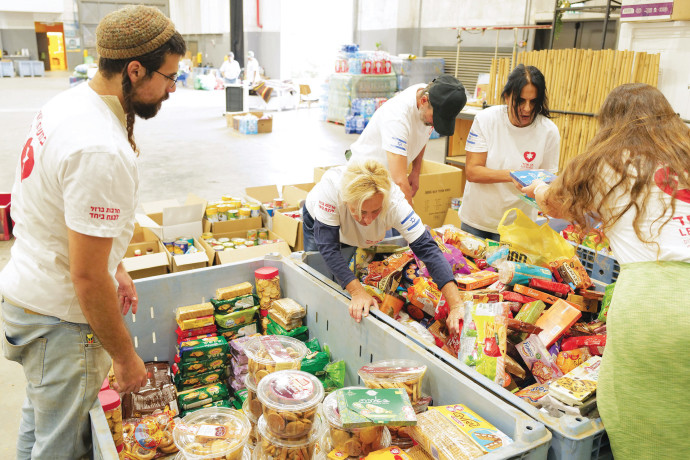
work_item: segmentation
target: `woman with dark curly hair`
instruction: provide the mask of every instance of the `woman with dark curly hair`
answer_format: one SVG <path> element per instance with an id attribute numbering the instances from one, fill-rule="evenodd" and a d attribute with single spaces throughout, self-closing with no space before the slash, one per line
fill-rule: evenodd
<path id="1" fill-rule="evenodd" d="M 607 320 L 608 339 L 603 358 L 597 390 L 598 405 L 616 459 L 685 458 L 690 448 L 690 393 L 688 389 L 690 359 L 686 353 L 690 323 L 687 304 L 690 296 L 690 129 L 679 117 L 659 90 L 646 84 L 625 84 L 614 89 L 604 102 L 599 114 L 599 130 L 584 152 L 569 163 L 560 177 L 549 186 L 539 181 L 521 190 L 534 197 L 543 210 L 551 216 L 565 218 L 588 232 L 598 219 L 621 267 Z"/>

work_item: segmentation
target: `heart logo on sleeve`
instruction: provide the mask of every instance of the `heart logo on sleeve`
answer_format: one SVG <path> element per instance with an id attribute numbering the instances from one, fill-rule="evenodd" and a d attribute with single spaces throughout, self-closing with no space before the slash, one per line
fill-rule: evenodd
<path id="1" fill-rule="evenodd" d="M 535 159 L 536 155 L 536 153 L 534 152 L 524 152 L 524 154 L 523 155 L 526 161 L 531 162 Z"/>
<path id="2" fill-rule="evenodd" d="M 667 168 L 659 168 L 654 175 L 654 180 L 657 186 L 665 193 L 672 196 L 673 188 L 678 187 L 678 176 Z M 686 203 L 690 203 L 690 189 L 679 189 L 676 193 L 676 199 L 677 199 Z"/>

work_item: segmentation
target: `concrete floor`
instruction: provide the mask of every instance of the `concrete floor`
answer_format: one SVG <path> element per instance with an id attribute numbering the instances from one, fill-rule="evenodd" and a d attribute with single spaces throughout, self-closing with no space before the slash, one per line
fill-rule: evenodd
<path id="1" fill-rule="evenodd" d="M 224 116 L 225 98 L 223 91 L 200 91 L 180 87 L 164 104 L 158 116 L 150 120 L 137 120 L 135 136 L 140 149 L 140 202 L 173 198 L 183 201 L 189 192 L 210 200 L 218 199 L 224 194 L 242 195 L 246 187 L 272 184 L 281 185 L 313 181 L 313 167 L 345 163 L 343 153 L 358 137 L 353 134 L 345 134 L 343 126 L 320 121 L 317 106 L 273 113 L 273 132 L 252 136 L 240 134 L 227 126 Z M 16 167 L 31 121 L 41 106 L 53 96 L 68 88 L 68 72 L 48 72 L 46 78 L 1 78 L 0 86 L 0 192 L 11 192 Z M 21 404 L 24 398 L 25 379 L 19 365 L 0 357 L 0 412 L 3 418 L 0 431 L 0 459 L 13 459 Z M 430 141 L 425 156 L 429 160 L 443 162 L 446 140 L 442 138 Z M 7 262 L 12 242 L 0 242 L 0 270 Z"/>

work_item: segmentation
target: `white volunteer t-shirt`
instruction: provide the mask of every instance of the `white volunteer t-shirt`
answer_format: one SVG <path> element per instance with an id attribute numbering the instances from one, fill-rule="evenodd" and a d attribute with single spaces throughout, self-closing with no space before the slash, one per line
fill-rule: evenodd
<path id="1" fill-rule="evenodd" d="M 369 226 L 363 226 L 356 222 L 342 198 L 341 189 L 342 177 L 346 167 L 342 166 L 329 169 L 310 192 L 307 197 L 305 205 L 310 215 L 316 220 L 328 226 L 340 226 L 340 242 L 352 246 L 365 248 L 373 246 L 384 239 L 386 231 L 392 228 L 397 229 L 409 244 L 415 241 L 424 233 L 425 228 L 419 217 L 406 200 L 398 185 L 392 184 L 390 195 L 390 202 L 386 210 L 379 215 Z"/>
<path id="2" fill-rule="evenodd" d="M 690 190 L 682 190 L 677 193 L 675 202 L 676 206 L 673 214 L 670 207 L 671 195 L 662 189 L 667 172 L 665 168 L 659 167 L 654 176 L 654 183 L 650 185 L 651 193 L 646 205 L 642 209 L 643 213 L 639 226 L 644 239 L 658 242 L 659 248 L 654 244 L 648 244 L 639 239 L 634 230 L 633 223 L 636 213 L 634 206 L 623 214 L 619 220 L 606 232 L 615 258 L 621 264 L 638 262 L 661 261 L 676 261 L 690 263 Z M 617 189 L 614 196 L 607 200 L 601 212 L 615 214 L 623 210 L 630 201 L 630 193 L 626 190 Z M 609 184 L 608 190 L 618 180 L 609 168 L 603 168 L 601 179 Z M 665 205 L 669 206 L 663 218 L 659 219 Z M 670 221 L 659 230 L 660 226 L 670 217 Z"/>
<path id="3" fill-rule="evenodd" d="M 411 86 L 383 104 L 374 114 L 363 132 L 355 143 L 351 145 L 352 160 L 373 159 L 378 161 L 388 168 L 388 159 L 387 152 L 407 157 L 407 165 L 411 164 L 428 142 L 433 128 L 425 125 L 421 119 L 416 103 L 417 90 L 426 87 L 425 83 Z"/>
<path id="4" fill-rule="evenodd" d="M 558 167 L 560 135 L 555 123 L 540 114 L 530 126 L 519 128 L 511 124 L 508 117 L 507 106 L 502 105 L 488 108 L 477 114 L 472 125 L 465 148 L 467 152 L 487 152 L 486 167 L 497 170 L 511 170 L 544 169 L 555 173 Z M 462 222 L 481 230 L 496 233 L 498 225 L 506 210 L 517 207 L 533 220 L 537 218 L 537 209 L 519 199 L 519 192 L 513 183 L 480 184 L 467 181 L 459 215 Z"/>
<path id="5" fill-rule="evenodd" d="M 12 216 L 15 223 L 14 232 L 16 239 L 11 251 L 11 259 L 0 275 L 0 292 L 22 307 L 71 322 L 86 323 L 70 277 L 68 256 L 68 228 L 83 234 L 114 239 L 107 266 L 116 285 L 114 275 L 133 234 L 134 214 L 138 199 L 138 173 L 135 155 L 127 140 L 126 130 L 118 118 L 97 93 L 85 83 L 60 94 L 47 103 L 35 118 L 21 155 L 12 192 Z"/>

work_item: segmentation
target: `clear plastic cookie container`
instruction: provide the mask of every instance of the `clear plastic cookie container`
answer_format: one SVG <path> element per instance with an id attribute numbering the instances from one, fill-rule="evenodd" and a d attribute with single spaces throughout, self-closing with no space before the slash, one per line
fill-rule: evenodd
<path id="1" fill-rule="evenodd" d="M 410 400 L 413 405 L 423 398 L 422 391 L 423 378 L 427 369 L 427 365 L 422 365 L 412 360 L 400 359 L 378 361 L 362 367 L 358 372 L 358 374 L 367 388 L 404 388 L 408 394 Z"/>
<path id="2" fill-rule="evenodd" d="M 273 435 L 268 428 L 266 421 L 263 416 L 259 419 L 257 427 L 259 438 L 257 445 L 254 451 L 253 460 L 305 460 L 326 458 L 325 454 L 323 450 L 324 436 L 326 432 L 326 426 L 321 417 L 317 416 L 311 432 L 307 435 L 299 438 L 283 438 Z"/>
<path id="3" fill-rule="evenodd" d="M 256 337 L 245 343 L 244 347 L 248 360 L 248 372 L 253 378 L 255 382 L 258 386 L 263 378 L 274 372 L 282 370 L 299 369 L 302 361 L 308 352 L 307 348 L 300 340 L 285 336 L 275 336 L 272 335 Z"/>
<path id="4" fill-rule="evenodd" d="M 173 439 L 175 444 L 186 459 L 193 460 L 243 460 L 243 451 L 248 442 L 251 428 L 251 424 L 246 416 L 238 411 L 231 409 L 219 407 L 212 407 L 193 412 L 185 417 L 175 425 L 173 432 Z"/>

